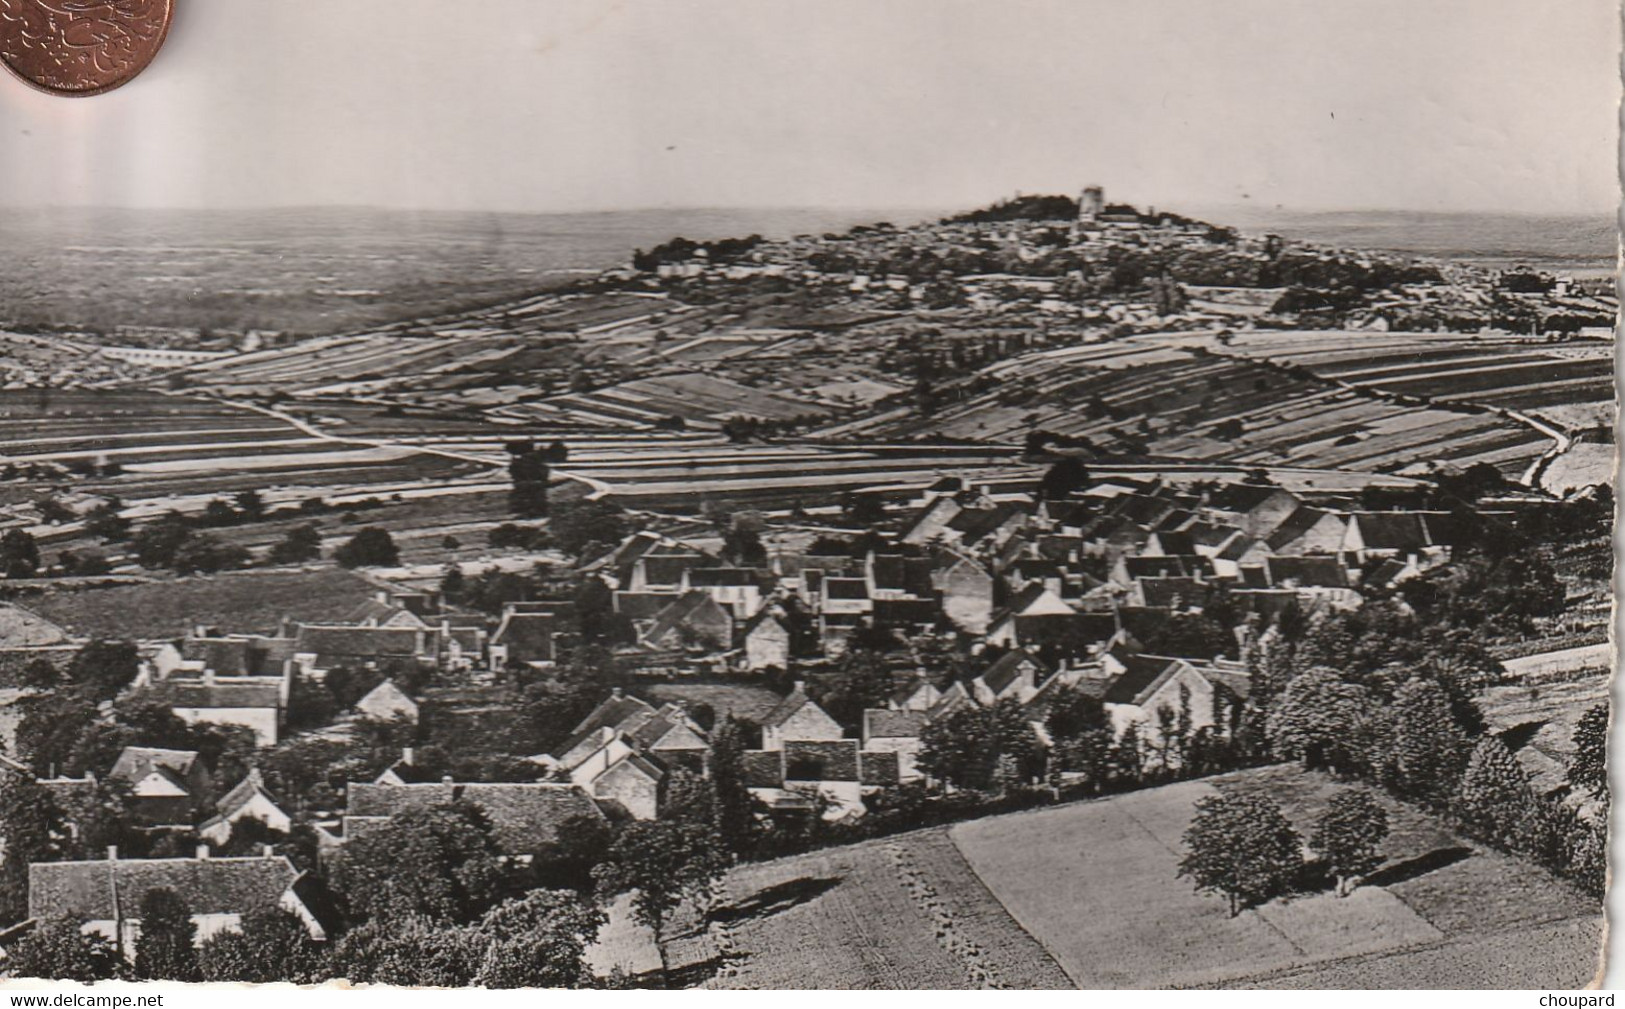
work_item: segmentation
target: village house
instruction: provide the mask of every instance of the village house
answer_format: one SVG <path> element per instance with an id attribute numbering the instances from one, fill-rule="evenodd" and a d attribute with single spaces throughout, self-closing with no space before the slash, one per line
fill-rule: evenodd
<path id="1" fill-rule="evenodd" d="M 384 668 L 393 663 L 435 665 L 441 648 L 437 632 L 421 628 L 403 627 L 365 627 L 346 625 L 303 624 L 298 628 L 293 661 L 302 674 L 320 680 L 332 669 L 342 667 L 355 669 Z"/>
<path id="2" fill-rule="evenodd" d="M 1046 679 L 1050 671 L 1041 660 L 1024 650 L 1017 649 L 1005 653 L 971 682 L 971 695 L 978 704 L 990 707 L 1007 698 L 1025 704 L 1037 691 L 1039 684 Z"/>
<path id="3" fill-rule="evenodd" d="M 391 818 L 407 812 L 467 801 L 484 814 L 491 824 L 493 839 L 501 853 L 524 862 L 556 841 L 560 825 L 574 817 L 604 820 L 603 812 L 584 789 L 572 783 L 546 782 L 457 782 L 447 777 L 438 782 L 397 784 L 351 782 L 347 787 L 347 804 L 342 823 L 344 844 L 389 822 Z"/>
<path id="4" fill-rule="evenodd" d="M 379 721 L 390 721 L 401 719 L 417 725 L 420 713 L 420 706 L 391 680 L 386 679 L 374 687 L 355 703 L 354 710 L 359 716 Z"/>
<path id="5" fill-rule="evenodd" d="M 864 711 L 861 740 L 865 758 L 871 753 L 894 753 L 897 759 L 896 775 L 899 784 L 917 780 L 922 776 L 916 765 L 921 747 L 921 734 L 930 721 L 925 711 L 907 710 L 868 709 Z"/>
<path id="6" fill-rule="evenodd" d="M 678 649 L 698 647 L 711 651 L 719 651 L 728 648 L 733 638 L 734 619 L 730 612 L 703 590 L 689 590 L 661 611 L 640 636 L 639 642 L 643 647 L 653 649 Z"/>
<path id="7" fill-rule="evenodd" d="M 780 750 L 789 741 L 828 741 L 841 739 L 844 734 L 843 728 L 806 694 L 804 681 L 796 681 L 790 694 L 762 719 L 763 750 Z"/>
<path id="8" fill-rule="evenodd" d="M 28 866 L 28 910 L 31 918 L 40 922 L 64 915 L 82 923 L 83 930 L 116 942 L 126 957 L 133 957 L 140 932 L 139 907 L 146 894 L 160 888 L 171 890 L 190 911 L 199 944 L 220 932 L 238 929 L 244 916 L 266 907 L 278 906 L 297 916 L 312 939 L 327 940 L 339 924 L 316 880 L 298 871 L 286 857 L 268 853 L 257 857 L 212 857 L 208 845 L 201 845 L 193 858 L 121 859 L 115 846 L 108 849 L 106 859 L 35 863 Z"/>
<path id="9" fill-rule="evenodd" d="M 107 779 L 124 783 L 130 790 L 130 810 L 135 820 L 144 826 L 191 826 L 194 812 L 208 800 L 211 787 L 208 773 L 197 751 L 128 746 L 120 752 L 108 774 Z"/>
<path id="10" fill-rule="evenodd" d="M 1133 725 L 1143 745 L 1154 754 L 1172 741 L 1164 737 L 1164 721 L 1172 725 L 1185 718 L 1191 732 L 1214 727 L 1215 691 L 1237 703 L 1245 700 L 1250 682 L 1245 665 L 1138 654 L 1122 657 L 1124 669 L 1107 687 L 1102 698 L 1118 739 Z"/>
<path id="11" fill-rule="evenodd" d="M 205 670 L 200 680 L 172 677 L 161 684 L 159 695 L 175 715 L 187 723 L 245 727 L 252 731 L 256 747 L 272 747 L 278 742 L 288 693 L 288 680 L 283 677 L 252 677 L 218 678 L 213 670 Z"/>
<path id="12" fill-rule="evenodd" d="M 259 768 L 252 768 L 241 782 L 230 790 L 215 803 L 216 814 L 199 825 L 197 833 L 204 840 L 217 845 L 224 845 L 229 841 L 235 826 L 244 820 L 253 819 L 259 821 L 272 831 L 287 833 L 292 827 L 291 818 L 280 807 L 266 789 Z"/>

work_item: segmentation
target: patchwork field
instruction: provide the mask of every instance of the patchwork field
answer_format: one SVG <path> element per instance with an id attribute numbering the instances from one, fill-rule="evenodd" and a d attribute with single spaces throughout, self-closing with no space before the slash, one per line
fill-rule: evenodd
<path id="1" fill-rule="evenodd" d="M 1040 351 L 996 363 L 942 390 L 944 404 L 925 416 L 911 405 L 887 409 L 821 429 L 827 438 L 907 438 L 933 436 L 1016 444 L 1034 429 L 1083 440 L 1100 450 L 1260 465 L 1331 467 L 1387 473 L 1421 473 L 1433 462 L 1464 466 L 1485 461 L 1516 477 L 1553 444 L 1546 432 L 1475 406 L 1450 409 L 1428 406 L 1418 397 L 1403 403 L 1333 385 L 1306 372 L 1294 372 L 1257 361 L 1212 342 L 1206 334 L 1173 334 Z"/>
<path id="2" fill-rule="evenodd" d="M 1588 709 L 1609 699 L 1611 671 L 1610 645 L 1576 648 L 1555 656 L 1560 660 L 1572 654 L 1573 662 L 1551 662 L 1551 656 L 1536 655 L 1504 662 L 1510 672 L 1526 667 L 1537 675 L 1532 682 L 1488 687 L 1477 700 L 1490 726 L 1503 735 L 1539 788 L 1547 792 L 1564 786 L 1566 769 L 1574 751 L 1572 737 L 1576 724 Z M 1542 683 L 1539 674 L 1543 672 L 1555 679 Z"/>

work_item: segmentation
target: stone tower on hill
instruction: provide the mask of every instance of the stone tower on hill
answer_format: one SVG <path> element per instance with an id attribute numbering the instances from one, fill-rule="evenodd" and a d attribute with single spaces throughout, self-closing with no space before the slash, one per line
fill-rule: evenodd
<path id="1" fill-rule="evenodd" d="M 1096 185 L 1092 185 L 1085 188 L 1080 195 L 1079 202 L 1078 219 L 1080 223 L 1092 223 L 1097 221 L 1103 212 L 1105 204 L 1103 187 Z"/>

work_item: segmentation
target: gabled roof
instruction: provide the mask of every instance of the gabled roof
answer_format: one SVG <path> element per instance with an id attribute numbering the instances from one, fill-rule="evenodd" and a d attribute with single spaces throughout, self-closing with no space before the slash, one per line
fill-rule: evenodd
<path id="1" fill-rule="evenodd" d="M 820 741 L 786 741 L 783 747 L 786 781 L 860 781 L 859 754 L 859 741 L 854 739 Z"/>
<path id="2" fill-rule="evenodd" d="M 256 797 L 260 797 L 273 806 L 280 808 L 274 798 L 265 788 L 258 768 L 252 768 L 242 780 L 215 803 L 217 814 L 201 824 L 200 829 L 207 828 L 221 821 L 230 819 L 251 803 Z"/>
<path id="3" fill-rule="evenodd" d="M 291 638 L 236 635 L 225 637 L 189 637 L 179 643 L 178 650 L 184 661 L 201 663 L 204 669 L 211 670 L 223 676 L 276 675 L 281 674 L 283 664 L 295 652 L 295 641 Z"/>
<path id="4" fill-rule="evenodd" d="M 1275 495 L 1289 493 L 1279 486 L 1241 483 L 1231 483 L 1223 486 L 1214 491 L 1209 499 L 1209 506 L 1216 510 L 1238 513 L 1247 513 L 1262 505 Z"/>
<path id="5" fill-rule="evenodd" d="M 1430 544 L 1427 527 L 1421 514 L 1412 512 L 1356 512 L 1350 514 L 1350 520 L 1357 525 L 1361 539 L 1366 549 L 1419 550 Z"/>
<path id="6" fill-rule="evenodd" d="M 682 596 L 679 591 L 663 592 L 645 592 L 615 591 L 614 596 L 614 606 L 616 611 L 635 621 L 653 619 L 666 607 Z"/>
<path id="7" fill-rule="evenodd" d="M 1207 583 L 1188 577 L 1154 577 L 1138 579 L 1138 584 L 1146 606 L 1172 607 L 1189 608 L 1203 606 L 1209 595 L 1210 587 Z"/>
<path id="8" fill-rule="evenodd" d="M 29 866 L 29 914 L 41 920 L 64 913 L 83 921 L 112 920 L 118 917 L 113 903 L 116 890 L 121 914 L 135 917 L 142 897 L 153 888 L 172 889 L 193 915 L 243 914 L 276 904 L 299 874 L 285 856 L 258 857 L 127 859 L 34 863 Z"/>
<path id="9" fill-rule="evenodd" d="M 823 581 L 823 589 L 827 598 L 834 599 L 862 600 L 869 598 L 868 582 L 862 578 L 838 577 L 825 577 Z"/>
<path id="10" fill-rule="evenodd" d="M 415 628 L 338 626 L 306 624 L 300 626 L 297 638 L 297 652 L 348 658 L 373 658 L 413 656 L 417 654 L 418 642 L 426 633 Z"/>
<path id="11" fill-rule="evenodd" d="M 1023 649 L 1015 649 L 1001 656 L 978 677 L 996 695 L 1002 693 L 1020 676 L 1024 665 L 1033 666 L 1035 684 L 1044 678 L 1048 671 L 1046 664 L 1033 655 Z"/>
<path id="12" fill-rule="evenodd" d="M 146 777 L 156 769 L 166 770 L 183 779 L 192 772 L 199 759 L 197 751 L 164 749 L 151 747 L 127 746 L 120 753 L 109 773 L 108 778 L 134 783 Z"/>
<path id="13" fill-rule="evenodd" d="M 588 733 L 604 727 L 620 728 L 635 716 L 653 717 L 657 710 L 647 702 L 639 698 L 623 694 L 617 690 L 612 693 L 577 724 L 572 731 L 572 736 Z"/>
<path id="14" fill-rule="evenodd" d="M 521 613 L 511 611 L 505 614 L 501 623 L 491 640 L 492 645 L 507 646 L 514 655 L 538 655 L 550 657 L 554 654 L 554 637 L 565 629 L 561 620 L 553 614 L 541 613 Z"/>
<path id="15" fill-rule="evenodd" d="M 935 624 L 940 616 L 939 604 L 935 598 L 922 599 L 875 599 L 873 605 L 873 618 L 875 625 L 883 627 L 902 627 Z"/>
<path id="16" fill-rule="evenodd" d="M 1188 531 L 1157 531 L 1155 535 L 1162 550 L 1165 555 L 1196 555 L 1198 542 L 1194 536 Z"/>
<path id="17" fill-rule="evenodd" d="M 1349 586 L 1347 571 L 1341 562 L 1334 556 L 1321 555 L 1317 556 L 1271 556 L 1264 559 L 1270 585 L 1279 586 L 1287 582 L 1293 582 L 1300 587 L 1330 587 L 1343 588 Z"/>
<path id="18" fill-rule="evenodd" d="M 1273 550 L 1283 549 L 1304 535 L 1324 519 L 1335 516 L 1330 512 L 1304 505 L 1300 505 L 1278 526 L 1265 538 L 1266 545 Z"/>
<path id="19" fill-rule="evenodd" d="M 862 751 L 859 755 L 861 784 L 868 786 L 886 787 L 898 785 L 901 781 L 899 756 L 896 752 L 886 751 Z"/>
<path id="20" fill-rule="evenodd" d="M 387 719 L 402 715 L 415 719 L 418 713 L 419 707 L 415 701 L 390 680 L 385 679 L 355 703 L 355 709 L 373 718 Z"/>
<path id="21" fill-rule="evenodd" d="M 929 722 L 928 712 L 919 711 L 895 711 L 887 709 L 865 709 L 863 716 L 863 737 L 865 741 L 876 738 L 917 738 Z"/>
<path id="22" fill-rule="evenodd" d="M 698 552 L 648 553 L 640 559 L 643 570 L 645 583 L 652 585 L 677 585 L 681 583 L 683 575 L 712 562 L 710 558 Z"/>
<path id="23" fill-rule="evenodd" d="M 1157 687 L 1181 660 L 1169 657 L 1142 655 L 1119 656 L 1126 669 L 1109 685 L 1103 698 L 1107 703 L 1137 705 Z"/>
<path id="24" fill-rule="evenodd" d="M 760 586 L 762 579 L 760 574 L 749 568 L 723 567 L 693 568 L 687 573 L 690 587 L 697 587 Z"/>
<path id="25" fill-rule="evenodd" d="M 1198 577 L 1210 575 L 1212 571 L 1210 559 L 1193 554 L 1184 555 L 1124 557 L 1124 567 L 1129 577 L 1136 579 L 1167 577 Z"/>
<path id="26" fill-rule="evenodd" d="M 662 610 L 644 634 L 643 639 L 649 642 L 659 642 L 671 633 L 695 620 L 709 616 L 725 622 L 731 622 L 731 616 L 725 611 L 704 591 L 696 589 L 688 592 Z"/>
<path id="27" fill-rule="evenodd" d="M 227 679 L 212 681 L 171 678 L 162 684 L 158 694 L 170 707 L 209 709 L 255 708 L 280 708 L 282 704 L 281 686 L 275 683 L 234 683 Z"/>
<path id="28" fill-rule="evenodd" d="M 971 546 L 996 531 L 1008 522 L 1023 515 L 1023 510 L 1016 504 L 1009 502 L 1001 502 L 988 509 L 977 508 L 965 509 L 951 519 L 947 524 L 949 528 L 961 534 L 961 542 Z"/>
<path id="29" fill-rule="evenodd" d="M 342 621 L 347 624 L 360 625 L 369 623 L 380 625 L 403 613 L 415 615 L 405 608 L 373 597 L 360 602 Z"/>
<path id="30" fill-rule="evenodd" d="M 495 842 L 507 853 L 531 852 L 554 839 L 560 823 L 574 816 L 602 818 L 603 813 L 584 790 L 573 784 L 546 782 L 510 783 L 438 783 L 400 785 L 352 783 L 348 786 L 347 817 L 385 817 L 467 800 L 483 811 L 491 823 Z"/>
<path id="31" fill-rule="evenodd" d="M 807 705 L 817 706 L 799 685 L 764 717 L 761 724 L 764 728 L 781 726 Z"/>

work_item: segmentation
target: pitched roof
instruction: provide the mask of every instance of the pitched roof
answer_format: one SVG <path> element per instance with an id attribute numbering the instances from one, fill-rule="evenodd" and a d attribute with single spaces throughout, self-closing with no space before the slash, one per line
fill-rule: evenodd
<path id="1" fill-rule="evenodd" d="M 864 578 L 827 577 L 823 580 L 824 590 L 827 597 L 833 599 L 843 599 L 860 600 L 869 598 L 868 582 Z"/>
<path id="2" fill-rule="evenodd" d="M 786 722 L 804 707 L 814 703 L 799 685 L 764 717 L 761 723 L 763 727 L 778 727 Z"/>
<path id="3" fill-rule="evenodd" d="M 755 571 L 748 568 L 726 567 L 696 568 L 688 571 L 689 586 L 698 587 L 761 586 L 761 576 Z"/>
<path id="4" fill-rule="evenodd" d="M 200 828 L 206 828 L 220 821 L 229 819 L 239 812 L 257 797 L 262 797 L 273 806 L 278 806 L 277 802 L 265 788 L 258 768 L 252 768 L 242 780 L 215 803 L 217 814 L 201 824 Z"/>
<path id="5" fill-rule="evenodd" d="M 1119 658 L 1127 668 L 1109 685 L 1103 699 L 1109 703 L 1130 705 L 1139 704 L 1144 696 L 1157 686 L 1172 667 L 1179 663 L 1179 659 L 1167 657 L 1143 655 L 1126 655 Z"/>
<path id="6" fill-rule="evenodd" d="M 1024 649 L 1017 649 L 1006 653 L 985 670 L 979 677 L 983 683 L 996 694 L 1001 693 L 1021 675 L 1024 663 L 1034 667 L 1035 681 L 1042 678 L 1047 669 L 1044 663 Z"/>
<path id="7" fill-rule="evenodd" d="M 1146 605 L 1173 607 L 1177 601 L 1181 608 L 1202 607 L 1209 594 L 1210 586 L 1206 583 L 1190 577 L 1151 577 L 1138 579 L 1138 584 Z"/>
<path id="8" fill-rule="evenodd" d="M 900 762 L 898 753 L 890 751 L 862 751 L 859 755 L 861 784 L 884 787 L 900 784 Z"/>
<path id="9" fill-rule="evenodd" d="M 159 769 L 166 770 L 181 778 L 189 774 L 200 757 L 196 751 L 167 749 L 151 747 L 127 746 L 121 751 L 109 773 L 109 778 L 133 783 L 148 776 L 152 771 Z"/>
<path id="10" fill-rule="evenodd" d="M 227 679 L 217 680 L 211 683 L 203 680 L 184 680 L 173 678 L 164 682 L 158 692 L 164 701 L 172 707 L 185 708 L 280 708 L 282 704 L 281 686 L 275 683 L 234 683 Z"/>
<path id="11" fill-rule="evenodd" d="M 345 616 L 343 623 L 359 625 L 371 622 L 380 625 L 403 612 L 410 613 L 404 608 L 373 597 L 362 601 Z"/>
<path id="12" fill-rule="evenodd" d="M 1215 490 L 1209 498 L 1208 505 L 1217 510 L 1239 513 L 1249 512 L 1263 504 L 1275 494 L 1288 493 L 1278 486 L 1243 483 L 1229 483 Z"/>
<path id="13" fill-rule="evenodd" d="M 903 626 L 928 625 L 936 623 L 940 616 L 939 605 L 935 599 L 875 599 L 873 610 L 873 620 L 877 626 Z"/>
<path id="14" fill-rule="evenodd" d="M 623 694 L 617 690 L 612 693 L 577 724 L 572 731 L 572 736 L 588 733 L 604 727 L 621 727 L 636 715 L 652 718 L 656 713 L 654 706 L 639 698 Z"/>
<path id="15" fill-rule="evenodd" d="M 1334 513 L 1305 505 L 1300 505 L 1278 526 L 1264 539 L 1269 549 L 1278 550 L 1286 547 L 1307 533 L 1318 523 Z"/>
<path id="16" fill-rule="evenodd" d="M 290 638 L 241 635 L 224 637 L 189 637 L 180 642 L 178 649 L 183 660 L 201 663 L 204 668 L 225 676 L 262 675 L 281 674 L 283 662 L 292 657 L 295 650 L 295 640 Z"/>
<path id="17" fill-rule="evenodd" d="M 695 589 L 689 591 L 661 610 L 643 636 L 646 642 L 659 642 L 671 633 L 688 624 L 693 620 L 710 614 L 731 623 L 731 616 L 719 606 L 711 596 L 703 591 Z"/>
<path id="18" fill-rule="evenodd" d="M 297 636 L 297 652 L 345 658 L 378 658 L 416 655 L 420 639 L 426 632 L 412 628 L 336 626 L 306 624 L 300 626 Z"/>
<path id="19" fill-rule="evenodd" d="M 1357 526 L 1365 548 L 1371 549 L 1416 550 L 1429 545 L 1428 531 L 1421 514 L 1410 512 L 1352 512 L 1350 518 Z"/>
<path id="20" fill-rule="evenodd" d="M 1164 577 L 1197 577 L 1211 574 L 1211 562 L 1198 554 L 1183 555 L 1124 557 L 1124 566 L 1129 577 L 1137 579 Z"/>
<path id="21" fill-rule="evenodd" d="M 614 609 L 632 620 L 652 620 L 665 608 L 680 597 L 681 592 L 645 592 L 615 591 L 614 596 Z"/>
<path id="22" fill-rule="evenodd" d="M 122 914 L 134 916 L 144 894 L 159 887 L 172 889 L 192 914 L 242 914 L 275 904 L 299 875 L 286 857 L 127 859 L 37 863 L 29 865 L 29 915 L 42 919 L 65 913 L 85 921 L 116 919 L 113 894 L 117 891 Z"/>
<path id="23" fill-rule="evenodd" d="M 387 719 L 400 715 L 416 718 L 419 710 L 417 703 L 390 680 L 385 679 L 354 704 L 357 710 L 373 718 Z"/>
<path id="24" fill-rule="evenodd" d="M 1347 571 L 1337 557 L 1322 555 L 1318 556 L 1270 556 L 1263 560 L 1271 584 L 1277 586 L 1290 581 L 1301 587 L 1349 587 Z"/>
<path id="25" fill-rule="evenodd" d="M 510 783 L 454 782 L 397 785 L 357 783 L 348 785 L 347 816 L 384 817 L 467 800 L 483 811 L 492 824 L 494 840 L 507 853 L 534 852 L 538 846 L 554 840 L 559 824 L 574 816 L 602 817 L 602 812 L 584 790 L 573 784 L 546 782 Z"/>
<path id="26" fill-rule="evenodd" d="M 491 639 L 491 645 L 506 645 L 514 655 L 538 655 L 552 657 L 554 650 L 554 635 L 564 632 L 563 622 L 553 614 L 508 612 L 504 616 L 498 629 Z"/>
<path id="27" fill-rule="evenodd" d="M 783 752 L 775 750 L 745 750 L 742 755 L 742 776 L 747 787 L 764 788 L 783 788 L 784 780 Z"/>
<path id="28" fill-rule="evenodd" d="M 820 741 L 786 741 L 783 748 L 786 780 L 805 781 L 860 781 L 859 741 L 854 739 Z"/>
<path id="29" fill-rule="evenodd" d="M 919 711 L 895 711 L 887 709 L 865 709 L 863 716 L 863 737 L 865 741 L 875 738 L 917 738 L 929 722 L 928 712 Z"/>
<path id="30" fill-rule="evenodd" d="M 1160 531 L 1155 534 L 1163 553 L 1167 555 L 1196 554 L 1197 539 L 1188 531 Z"/>

